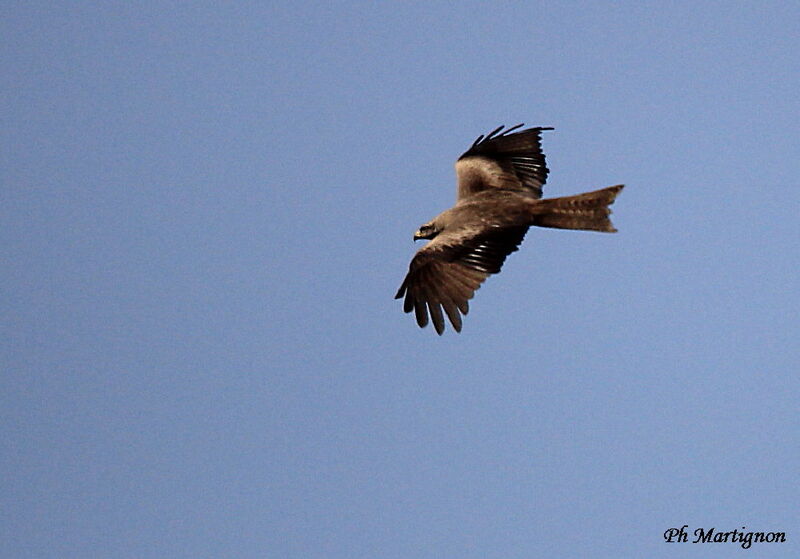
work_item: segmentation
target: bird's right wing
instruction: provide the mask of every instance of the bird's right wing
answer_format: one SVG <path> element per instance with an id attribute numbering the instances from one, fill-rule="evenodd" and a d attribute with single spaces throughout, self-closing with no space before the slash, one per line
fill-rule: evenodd
<path id="1" fill-rule="evenodd" d="M 468 301 L 489 275 L 499 273 L 507 256 L 517 250 L 527 231 L 528 226 L 514 226 L 494 229 L 476 235 L 449 238 L 445 235 L 438 237 L 417 252 L 410 265 L 408 273 L 395 297 L 399 299 L 405 296 L 404 310 L 407 314 L 414 310 L 418 326 L 427 326 L 429 313 L 437 333 L 441 335 L 445 328 L 442 308 L 457 332 L 461 332 L 462 322 L 461 314 L 466 315 L 469 309 Z"/>

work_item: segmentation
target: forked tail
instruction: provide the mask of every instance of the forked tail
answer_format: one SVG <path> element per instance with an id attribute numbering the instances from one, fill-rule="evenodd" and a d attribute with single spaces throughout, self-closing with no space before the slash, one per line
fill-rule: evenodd
<path id="1" fill-rule="evenodd" d="M 611 211 L 609 207 L 625 185 L 617 185 L 578 195 L 540 200 L 536 202 L 534 225 L 543 227 L 608 232 L 617 232 L 609 218 Z"/>

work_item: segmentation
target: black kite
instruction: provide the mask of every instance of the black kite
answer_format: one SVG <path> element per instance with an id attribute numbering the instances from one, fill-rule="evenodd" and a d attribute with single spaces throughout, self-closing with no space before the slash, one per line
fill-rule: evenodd
<path id="1" fill-rule="evenodd" d="M 618 185 L 579 195 L 541 200 L 542 188 L 549 173 L 541 147 L 541 131 L 554 129 L 539 127 L 516 131 L 524 125 L 520 124 L 503 131 L 503 125 L 485 136 L 479 136 L 470 148 L 456 162 L 457 186 L 457 200 L 455 205 L 420 227 L 413 240 L 426 239 L 432 240 L 417 252 L 410 264 L 409 271 L 395 297 L 399 299 L 405 296 L 404 311 L 408 313 L 414 310 L 419 327 L 427 326 L 429 313 L 437 333 L 441 335 L 445 328 L 442 308 L 457 332 L 461 331 L 462 315 L 468 314 L 468 301 L 489 275 L 499 273 L 507 256 L 517 250 L 530 226 L 609 232 L 616 232 L 609 219 L 611 205 L 624 185 Z"/>

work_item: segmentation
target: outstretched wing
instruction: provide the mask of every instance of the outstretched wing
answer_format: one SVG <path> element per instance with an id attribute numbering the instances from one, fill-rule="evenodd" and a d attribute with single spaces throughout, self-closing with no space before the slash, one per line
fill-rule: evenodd
<path id="1" fill-rule="evenodd" d="M 404 309 L 406 313 L 415 312 L 417 322 L 420 327 L 426 326 L 430 317 L 438 334 L 444 333 L 445 325 L 442 308 L 457 332 L 462 330 L 462 315 L 469 313 L 468 301 L 489 275 L 499 273 L 507 256 L 517 250 L 527 231 L 528 226 L 513 226 L 504 228 L 494 228 L 488 232 L 466 238 L 462 236 L 453 238 L 443 234 L 418 251 L 412 260 L 406 277 L 396 295 L 396 300 L 405 296 Z"/>
<path id="2" fill-rule="evenodd" d="M 527 191 L 537 198 L 541 198 L 543 186 L 549 173 L 541 147 L 541 131 L 554 129 L 549 127 L 540 127 L 517 131 L 524 124 L 520 124 L 503 131 L 503 125 L 485 136 L 479 136 L 470 149 L 461 156 L 456 163 L 457 185 L 457 200 L 490 188 L 502 188 Z"/>

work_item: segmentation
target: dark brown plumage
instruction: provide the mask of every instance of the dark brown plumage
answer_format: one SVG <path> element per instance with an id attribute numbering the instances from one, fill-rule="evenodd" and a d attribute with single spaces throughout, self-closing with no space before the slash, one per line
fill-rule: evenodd
<path id="1" fill-rule="evenodd" d="M 541 132 L 553 128 L 533 128 L 517 131 L 523 124 L 504 130 L 502 126 L 485 136 L 480 136 L 456 163 L 457 185 L 457 200 L 455 205 L 419 228 L 413 239 L 431 239 L 429 243 L 418 251 L 411 262 L 408 274 L 394 298 L 404 298 L 404 312 L 414 311 L 418 325 L 424 328 L 431 319 L 437 334 L 445 332 L 445 313 L 456 331 L 461 332 L 462 316 L 468 313 L 468 301 L 489 275 L 499 273 L 507 256 L 517 250 L 530 226 L 610 232 L 616 232 L 608 217 L 611 212 L 608 208 L 624 185 L 619 185 L 574 196 L 540 200 L 549 171 L 541 147 Z"/>

